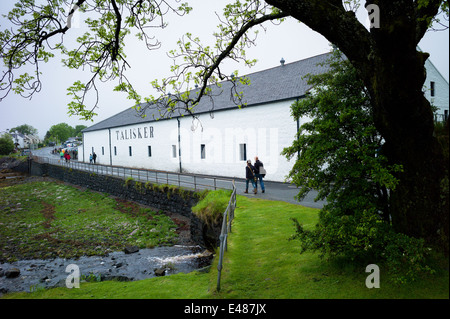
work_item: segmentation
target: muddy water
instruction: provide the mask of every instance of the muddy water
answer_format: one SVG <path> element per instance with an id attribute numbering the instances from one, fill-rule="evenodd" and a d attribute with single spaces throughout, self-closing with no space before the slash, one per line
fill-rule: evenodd
<path id="1" fill-rule="evenodd" d="M 126 254 L 122 252 L 114 252 L 105 257 L 96 256 L 92 257 L 82 257 L 78 259 L 64 259 L 58 258 L 50 260 L 27 260 L 0 264 L 0 295 L 9 292 L 25 291 L 29 292 L 43 288 L 60 287 L 66 287 L 66 277 L 74 274 L 69 268 L 66 273 L 66 267 L 72 264 L 77 266 L 81 274 L 81 286 L 84 279 L 97 280 L 115 280 L 128 281 L 141 280 L 146 278 L 155 277 L 155 269 L 165 269 L 164 274 L 169 275 L 182 272 L 187 273 L 209 265 L 212 259 L 212 254 L 198 246 L 188 246 L 177 245 L 170 247 L 158 247 L 150 249 L 142 249 L 132 254 Z M 6 278 L 6 272 L 13 268 L 17 268 L 21 271 L 17 278 Z"/>

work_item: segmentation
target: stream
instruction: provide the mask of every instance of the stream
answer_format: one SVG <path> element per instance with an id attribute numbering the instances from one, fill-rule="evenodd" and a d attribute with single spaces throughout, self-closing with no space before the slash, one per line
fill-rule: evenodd
<path id="1" fill-rule="evenodd" d="M 81 286 L 84 281 L 100 281 L 108 280 L 131 281 L 140 280 L 161 275 L 169 275 L 182 272 L 187 273 L 209 266 L 213 257 L 211 253 L 198 246 L 176 245 L 168 247 L 159 247 L 147 249 L 141 249 L 134 253 L 114 252 L 106 256 L 81 257 L 77 259 L 65 259 L 59 258 L 48 260 L 25 260 L 9 263 L 0 263 L 0 296 L 9 292 L 32 292 L 43 288 L 66 287 L 66 277 L 76 274 L 69 269 L 75 265 L 79 268 Z M 13 268 L 20 270 L 20 274 L 13 278 L 8 275 Z"/>

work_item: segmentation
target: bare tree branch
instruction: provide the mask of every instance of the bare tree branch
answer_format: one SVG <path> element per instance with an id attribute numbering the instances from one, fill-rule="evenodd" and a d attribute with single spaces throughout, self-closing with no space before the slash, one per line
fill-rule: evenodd
<path id="1" fill-rule="evenodd" d="M 147 108 L 156 108 L 161 110 L 160 116 L 169 116 L 178 110 L 182 110 L 195 118 L 194 107 L 203 98 L 207 96 L 211 99 L 212 111 L 214 108 L 213 97 L 210 85 L 217 82 L 214 77 L 215 73 L 220 80 L 231 80 L 232 86 L 230 94 L 236 103 L 240 103 L 242 97 L 237 91 L 237 82 L 240 80 L 232 76 L 224 75 L 221 71 L 220 67 L 225 59 L 229 58 L 237 61 L 239 59 L 234 51 L 239 47 L 238 43 L 249 45 L 253 41 L 249 39 L 247 35 L 249 30 L 266 22 L 279 20 L 289 16 L 281 11 L 277 11 L 257 17 L 253 16 L 247 18 L 243 15 L 239 15 L 241 25 L 236 26 L 236 21 L 221 21 L 223 25 L 228 24 L 223 29 L 229 28 L 221 34 L 216 33 L 215 35 L 218 40 L 217 45 L 219 54 L 214 54 L 209 47 L 203 47 L 198 39 L 192 37 L 189 33 L 178 42 L 183 52 L 178 55 L 174 50 L 171 55 L 174 60 L 178 58 L 183 58 L 186 63 L 179 65 L 175 64 L 173 68 L 175 75 L 169 79 L 165 79 L 164 83 L 160 86 L 154 83 L 154 86 L 163 96 L 157 99 L 150 99 L 150 103 L 146 106 L 139 109 L 140 113 L 144 115 Z M 191 79 L 190 69 L 201 69 L 196 74 L 195 82 L 200 84 L 198 90 L 194 93 L 189 91 L 189 87 L 184 89 L 173 87 L 176 93 L 169 95 L 166 91 L 168 85 L 178 83 L 187 84 Z M 261 12 L 262 8 L 253 8 L 255 13 Z M 242 9 L 243 12 L 247 12 L 251 9 L 248 7 Z M 265 5 L 263 9 L 267 10 L 269 6 Z M 223 42 L 227 45 L 222 46 Z M 255 2 L 259 5 L 259 1 Z"/>

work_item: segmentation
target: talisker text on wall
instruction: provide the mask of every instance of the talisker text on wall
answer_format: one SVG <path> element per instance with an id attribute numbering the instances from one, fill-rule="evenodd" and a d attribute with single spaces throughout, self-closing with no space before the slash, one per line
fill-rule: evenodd
<path id="1" fill-rule="evenodd" d="M 149 126 L 149 127 L 146 126 L 142 128 L 133 128 L 122 130 L 115 130 L 117 139 L 118 140 L 140 139 L 145 138 L 152 138 L 154 137 L 154 133 L 153 126 Z"/>

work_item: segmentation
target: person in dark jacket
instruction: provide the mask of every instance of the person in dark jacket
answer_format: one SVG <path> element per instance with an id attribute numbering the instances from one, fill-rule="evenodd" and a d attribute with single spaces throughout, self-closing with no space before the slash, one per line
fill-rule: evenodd
<path id="1" fill-rule="evenodd" d="M 247 160 L 246 171 L 246 189 L 244 193 L 248 193 L 248 188 L 250 180 L 253 186 L 253 191 L 255 195 L 257 193 L 256 182 L 255 168 L 254 167 L 251 163 L 251 160 Z"/>
<path id="2" fill-rule="evenodd" d="M 260 167 L 263 167 L 263 163 L 259 160 L 257 156 L 255 158 L 255 166 L 254 164 L 256 179 L 259 180 L 260 186 L 261 184 L 262 193 L 265 193 L 265 188 L 263 180 L 264 175 L 260 173 Z M 257 180 L 256 182 L 256 189 L 257 187 Z"/>

